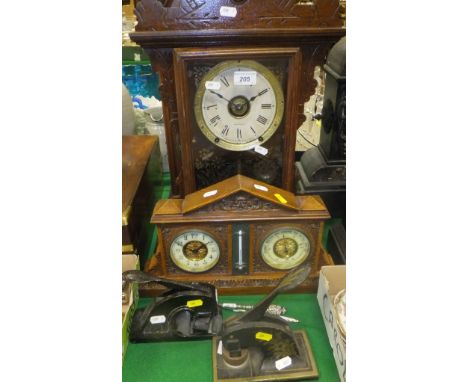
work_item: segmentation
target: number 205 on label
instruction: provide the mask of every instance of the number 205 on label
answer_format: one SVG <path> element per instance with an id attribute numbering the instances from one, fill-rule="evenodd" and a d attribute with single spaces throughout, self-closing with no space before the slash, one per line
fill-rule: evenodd
<path id="1" fill-rule="evenodd" d="M 256 80 L 257 72 L 253 71 L 238 71 L 234 73 L 234 85 L 256 85 Z"/>

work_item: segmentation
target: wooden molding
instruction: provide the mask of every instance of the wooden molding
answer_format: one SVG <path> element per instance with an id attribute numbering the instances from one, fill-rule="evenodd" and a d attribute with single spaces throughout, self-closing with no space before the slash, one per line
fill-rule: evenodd
<path id="1" fill-rule="evenodd" d="M 280 29 L 306 27 L 325 28 L 340 27 L 344 24 L 340 16 L 338 0 L 317 0 L 311 1 L 289 0 L 270 0 L 266 1 L 250 0 L 139 0 L 136 6 L 135 13 L 138 21 L 137 30 L 142 31 L 189 30 L 212 29 L 236 29 L 247 28 L 270 29 Z M 221 14 L 221 7 L 235 8 L 236 17 L 229 17 Z"/>

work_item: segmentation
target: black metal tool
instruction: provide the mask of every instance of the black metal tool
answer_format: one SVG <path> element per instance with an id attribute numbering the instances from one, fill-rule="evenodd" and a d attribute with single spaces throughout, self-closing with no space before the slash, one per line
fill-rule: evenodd
<path id="1" fill-rule="evenodd" d="M 129 282 L 140 283 L 146 283 L 155 282 L 169 289 L 155 299 L 145 308 L 137 309 L 134 315 L 130 332 L 130 342 L 152 342 L 174 340 L 201 339 L 209 338 L 221 332 L 222 324 L 222 312 L 218 305 L 216 288 L 212 285 L 207 283 L 185 283 L 156 277 L 142 271 L 132 270 L 123 273 L 122 277 Z"/>
<path id="2" fill-rule="evenodd" d="M 266 313 L 268 308 L 275 297 L 280 293 L 293 289 L 302 283 L 310 273 L 310 265 L 306 264 L 291 271 L 282 279 L 276 288 L 252 309 L 238 316 L 231 317 L 223 323 L 222 335 L 213 339 L 213 357 L 215 381 L 247 380 L 252 381 L 260 381 L 269 380 L 268 376 L 274 376 L 274 381 L 317 377 L 318 373 L 307 337 L 304 331 L 293 332 L 286 321 L 277 316 Z"/>

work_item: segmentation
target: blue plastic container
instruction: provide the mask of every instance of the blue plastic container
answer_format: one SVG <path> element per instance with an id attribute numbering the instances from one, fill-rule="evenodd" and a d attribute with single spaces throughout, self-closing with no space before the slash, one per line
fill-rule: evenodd
<path id="1" fill-rule="evenodd" d="M 159 100 L 161 100 L 159 89 L 159 75 L 153 72 L 151 66 L 148 64 L 137 64 L 133 65 L 123 65 L 122 70 L 122 80 L 132 97 L 139 95 L 146 97 L 150 97 L 153 96 Z"/>

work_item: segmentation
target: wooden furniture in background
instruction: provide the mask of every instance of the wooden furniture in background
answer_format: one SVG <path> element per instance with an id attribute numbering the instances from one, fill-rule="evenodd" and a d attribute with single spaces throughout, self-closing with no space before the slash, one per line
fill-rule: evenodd
<path id="1" fill-rule="evenodd" d="M 122 253 L 126 254 L 133 253 L 137 253 L 137 248 L 143 244 L 140 242 L 141 230 L 145 223 L 149 221 L 154 204 L 154 200 L 151 196 L 155 186 L 162 181 L 162 165 L 159 144 L 159 138 L 156 136 L 122 136 Z"/>

